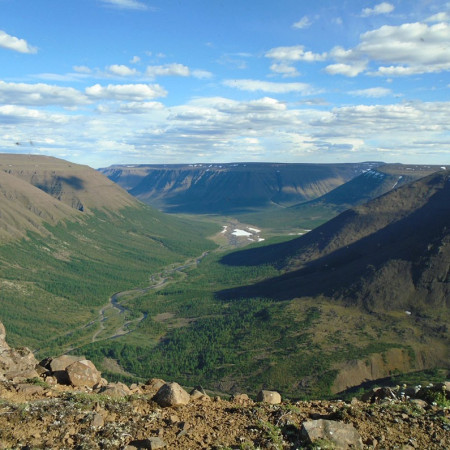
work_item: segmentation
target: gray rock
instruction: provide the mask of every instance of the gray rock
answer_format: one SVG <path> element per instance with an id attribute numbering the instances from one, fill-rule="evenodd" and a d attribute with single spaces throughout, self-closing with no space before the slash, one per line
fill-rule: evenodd
<path id="1" fill-rule="evenodd" d="M 347 424 L 340 422 L 322 419 L 304 422 L 301 431 L 302 438 L 312 444 L 319 440 L 331 442 L 337 449 L 363 449 L 363 445 L 361 437 L 356 429 L 351 424 Z"/>
<path id="2" fill-rule="evenodd" d="M 163 407 L 175 407 L 185 405 L 189 403 L 190 397 L 188 393 L 177 383 L 173 382 L 164 384 L 152 399 L 159 405 Z"/>
<path id="3" fill-rule="evenodd" d="M 280 404 L 281 402 L 281 396 L 278 392 L 274 391 L 262 390 L 258 393 L 257 397 L 257 401 L 259 402 L 263 402 L 271 404 Z"/>
<path id="4" fill-rule="evenodd" d="M 158 449 L 165 448 L 167 445 L 161 438 L 157 437 L 151 437 L 151 438 L 139 440 L 135 440 L 129 443 L 125 448 L 125 450 L 144 449 L 156 450 Z"/>
<path id="5" fill-rule="evenodd" d="M 84 387 L 82 386 L 92 387 L 96 385 L 101 382 L 101 373 L 97 370 L 95 366 L 91 361 L 87 360 L 80 360 L 82 361 L 77 361 L 68 366 L 66 370 L 70 383 L 75 387 Z"/>

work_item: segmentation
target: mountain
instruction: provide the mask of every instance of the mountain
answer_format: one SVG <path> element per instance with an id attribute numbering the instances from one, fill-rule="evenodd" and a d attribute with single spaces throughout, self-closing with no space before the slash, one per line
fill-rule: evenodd
<path id="1" fill-rule="evenodd" d="M 286 234 L 286 231 L 293 232 L 302 232 L 306 229 L 311 229 L 326 222 L 345 210 L 365 203 L 391 190 L 431 174 L 442 169 L 438 166 L 398 164 L 385 164 L 366 169 L 359 175 L 317 198 L 285 208 L 266 208 L 260 211 L 239 215 L 239 219 L 245 223 L 251 223 L 271 234 Z"/>
<path id="2" fill-rule="evenodd" d="M 367 202 L 393 189 L 404 185 L 443 169 L 438 166 L 410 165 L 396 164 L 386 164 L 366 170 L 360 175 L 356 177 L 318 198 L 307 203 L 308 207 L 315 206 L 326 205 L 337 209 L 341 211 Z M 294 205 L 292 209 L 299 210 L 307 204 Z"/>
<path id="3" fill-rule="evenodd" d="M 77 220 L 84 216 L 92 214 L 94 210 L 117 211 L 126 207 L 137 207 L 138 202 L 115 184 L 89 167 L 70 163 L 66 161 L 48 156 L 0 154 L 0 239 L 5 240 L 25 236 L 27 231 L 35 231 L 45 234 L 44 222 L 54 225 L 64 219 Z"/>
<path id="4" fill-rule="evenodd" d="M 99 310 L 115 292 L 144 285 L 152 272 L 158 272 L 168 265 L 186 260 L 214 247 L 213 243 L 204 237 L 216 231 L 216 227 L 198 222 L 194 223 L 164 214 L 140 202 L 94 169 L 54 158 L 35 155 L 4 155 L 0 156 L 0 281 L 2 306 L 0 318 L 11 331 L 11 338 L 14 343 L 34 346 L 43 341 L 48 346 L 56 347 L 88 338 L 99 324 L 90 321 L 99 316 Z"/>
<path id="5" fill-rule="evenodd" d="M 291 321 L 307 320 L 309 308 L 315 308 L 320 317 L 310 330 L 315 359 L 311 359 L 309 373 L 297 387 L 318 384 L 323 376 L 312 368 L 320 357 L 323 375 L 325 368 L 335 371 L 330 389 L 334 392 L 398 372 L 406 372 L 434 367 L 448 367 L 450 280 L 450 170 L 438 172 L 389 192 L 365 204 L 348 210 L 302 237 L 278 244 L 234 252 L 221 258 L 221 263 L 231 268 L 248 271 L 269 266 L 276 266 L 282 274 L 264 280 L 217 292 L 217 298 L 227 304 L 254 298 L 267 299 L 289 310 Z M 292 358 L 304 359 L 300 343 L 293 346 Z M 285 368 L 285 378 L 293 368 Z M 273 367 L 267 371 L 277 373 Z"/>
<path id="6" fill-rule="evenodd" d="M 449 271 L 450 255 L 450 192 L 449 171 L 442 171 L 392 191 L 365 204 L 346 211 L 332 220 L 301 237 L 275 246 L 245 250 L 224 257 L 222 263 L 231 265 L 275 264 L 286 273 L 280 277 L 248 288 L 251 292 L 260 291 L 276 298 L 289 298 L 309 295 L 324 295 L 351 303 L 360 303 L 370 310 L 400 309 L 419 310 L 423 308 L 447 309 L 450 298 Z"/>
<path id="7" fill-rule="evenodd" d="M 341 185 L 367 170 L 378 166 L 382 163 L 369 162 L 365 163 L 331 164 L 285 164 L 263 163 L 168 165 L 113 166 L 99 170 L 105 175 L 142 201 L 168 212 L 201 213 L 218 213 L 241 212 L 277 205 L 285 207 L 316 198 Z"/>

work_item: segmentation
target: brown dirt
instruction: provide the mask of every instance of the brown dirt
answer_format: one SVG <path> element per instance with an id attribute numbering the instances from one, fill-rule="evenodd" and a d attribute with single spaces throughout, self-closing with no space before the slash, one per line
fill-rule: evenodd
<path id="1" fill-rule="evenodd" d="M 151 400 L 153 395 L 148 386 L 136 387 L 135 394 L 126 397 L 114 398 L 103 395 L 77 391 L 71 388 L 58 386 L 53 388 L 28 385 L 39 392 L 27 392 L 23 386 L 4 382 L 0 387 L 0 449 L 14 448 L 53 449 L 73 448 L 82 449 L 123 449 L 131 443 L 158 436 L 163 439 L 168 449 L 278 449 L 299 448 L 305 445 L 300 439 L 301 424 L 305 421 L 322 418 L 353 424 L 362 437 L 364 448 L 391 449 L 442 449 L 450 447 L 448 409 L 430 405 L 423 409 L 408 401 L 390 401 L 378 404 L 363 403 L 359 401 L 348 403 L 337 401 L 284 402 L 280 405 L 269 405 L 250 401 L 244 404 L 226 400 L 192 400 L 188 405 L 176 408 L 161 408 Z"/>

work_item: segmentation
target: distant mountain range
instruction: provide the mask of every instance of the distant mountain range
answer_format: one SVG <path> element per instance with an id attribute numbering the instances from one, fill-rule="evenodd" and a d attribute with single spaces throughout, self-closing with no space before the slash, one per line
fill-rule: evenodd
<path id="1" fill-rule="evenodd" d="M 142 201 L 168 212 L 199 213 L 218 213 L 245 212 L 272 206 L 286 207 L 315 199 L 342 185 L 359 175 L 382 164 L 378 162 L 367 162 L 363 163 L 333 164 L 291 164 L 257 163 L 174 165 L 161 165 L 113 166 L 98 170 Z"/>

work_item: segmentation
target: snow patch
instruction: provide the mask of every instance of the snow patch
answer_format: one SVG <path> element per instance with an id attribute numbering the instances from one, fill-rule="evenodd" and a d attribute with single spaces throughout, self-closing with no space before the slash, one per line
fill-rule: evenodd
<path id="1" fill-rule="evenodd" d="M 252 236 L 252 233 L 248 232 L 244 230 L 238 229 L 234 229 L 232 233 L 230 234 L 237 236 L 244 236 L 249 237 L 247 236 Z"/>
<path id="2" fill-rule="evenodd" d="M 255 233 L 260 233 L 261 231 L 261 230 L 254 228 L 248 227 L 248 231 L 249 230 Z"/>

